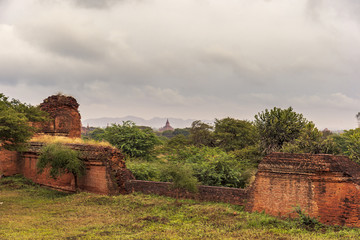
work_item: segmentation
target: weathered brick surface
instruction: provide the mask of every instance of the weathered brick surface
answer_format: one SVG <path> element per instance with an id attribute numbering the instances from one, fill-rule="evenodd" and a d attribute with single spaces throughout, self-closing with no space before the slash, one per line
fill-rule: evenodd
<path id="1" fill-rule="evenodd" d="M 12 175 L 17 174 L 18 170 L 18 160 L 17 162 L 18 157 L 18 153 L 14 151 L 10 151 L 2 149 L 0 149 L 0 174 L 3 174 L 4 176 L 8 176 Z"/>
<path id="2" fill-rule="evenodd" d="M 322 223 L 331 224 L 353 226 L 360 227 L 360 191 L 359 180 L 360 166 L 350 160 L 346 157 L 340 156 L 324 155 L 273 153 L 264 158 L 259 168 L 255 181 L 249 190 L 249 195 L 246 209 L 250 211 L 264 211 L 272 215 L 286 217 L 291 216 L 295 216 L 294 207 L 299 206 L 311 216 L 318 218 Z"/>
<path id="3" fill-rule="evenodd" d="M 49 122 L 41 124 L 41 125 L 36 127 L 40 128 L 39 132 L 42 133 L 53 135 L 72 137 L 81 137 L 81 118 L 80 114 L 78 110 L 79 105 L 75 98 L 69 96 L 59 95 L 53 95 L 44 100 L 40 105 L 41 110 L 48 112 L 51 119 Z"/>
<path id="4" fill-rule="evenodd" d="M 176 190 L 172 189 L 172 184 L 167 182 L 158 182 L 135 180 L 131 180 L 126 183 L 126 189 L 130 192 L 141 192 L 147 194 L 154 194 L 163 196 L 176 197 L 187 199 L 194 199 L 203 201 L 224 202 L 239 205 L 243 205 L 246 201 L 247 193 L 245 189 L 233 188 L 222 187 L 202 186 L 198 186 L 198 193 L 190 193 L 186 191 L 181 191 L 177 194 Z"/>
<path id="5" fill-rule="evenodd" d="M 86 172 L 85 176 L 79 178 L 78 183 L 80 190 L 103 194 L 118 194 L 120 191 L 125 192 L 124 186 L 124 182 L 133 177 L 129 175 L 125 178 L 121 179 L 117 178 L 119 172 L 123 172 L 126 166 L 123 160 L 123 156 L 120 151 L 109 147 L 104 147 L 91 145 L 71 144 L 67 144 L 67 146 L 80 152 L 80 157 L 84 162 L 86 166 Z M 36 166 L 39 152 L 44 143 L 31 143 L 29 150 L 21 154 L 16 154 L 15 152 L 3 151 L 0 152 L 0 163 L 1 168 L 4 168 L 4 175 L 8 176 L 16 174 L 21 174 L 27 178 L 37 183 L 58 189 L 69 191 L 75 191 L 74 178 L 71 174 L 64 174 L 55 180 L 49 177 L 47 169 L 42 174 L 38 174 Z M 6 158 L 1 156 L 7 156 Z"/>

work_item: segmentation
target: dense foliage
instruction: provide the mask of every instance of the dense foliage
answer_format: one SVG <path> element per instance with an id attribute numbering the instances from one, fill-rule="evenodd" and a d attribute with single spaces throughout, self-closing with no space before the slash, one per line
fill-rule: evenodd
<path id="1" fill-rule="evenodd" d="M 240 120 L 228 117 L 223 119 L 215 119 L 215 129 L 214 133 L 215 141 L 216 146 L 222 148 L 226 151 L 232 151 L 244 148 L 255 144 L 257 140 L 257 137 L 254 125 L 250 122 L 245 120 Z"/>
<path id="2" fill-rule="evenodd" d="M 178 194 L 180 190 L 185 190 L 194 193 L 198 191 L 197 188 L 198 183 L 197 178 L 193 176 L 193 171 L 191 167 L 180 163 L 172 163 L 174 164 L 170 164 L 164 169 L 163 174 L 173 183 L 172 188 L 176 190 Z"/>
<path id="3" fill-rule="evenodd" d="M 213 128 L 212 126 L 203 122 L 199 120 L 193 122 L 191 127 L 190 130 L 190 134 L 189 138 L 192 144 L 199 147 L 204 146 L 215 146 L 214 141 L 215 143 L 215 140 L 212 132 Z"/>
<path id="4" fill-rule="evenodd" d="M 268 109 L 255 115 L 255 119 L 254 123 L 260 137 L 260 146 L 263 151 L 267 153 L 280 150 L 284 143 L 292 141 L 300 136 L 302 130 L 308 122 L 303 116 L 302 114 L 299 114 L 293 111 L 291 107 L 284 109 L 275 107 L 269 111 Z"/>
<path id="5" fill-rule="evenodd" d="M 26 104 L 14 99 L 10 100 L 7 97 L 0 93 L 0 145 L 8 149 L 13 150 L 22 150 L 25 142 L 29 140 L 36 130 L 37 129 L 30 125 L 30 122 L 41 122 L 46 120 L 46 114 L 36 107 Z"/>
<path id="6" fill-rule="evenodd" d="M 355 129 L 345 130 L 343 134 L 333 136 L 333 140 L 335 143 L 338 151 L 342 154 L 347 156 L 354 161 L 358 163 L 360 163 L 360 128 Z"/>
<path id="7" fill-rule="evenodd" d="M 138 157 L 147 158 L 151 157 L 152 152 L 157 144 L 161 144 L 158 138 L 153 131 L 149 128 L 139 129 L 132 121 L 127 121 L 122 124 L 114 124 L 106 128 L 105 129 L 103 135 L 98 135 L 119 149 L 124 153 L 130 157 Z"/>
<path id="8" fill-rule="evenodd" d="M 138 180 L 167 181 L 175 181 L 168 170 L 169 166 L 184 166 L 196 178 L 198 182 L 205 185 L 235 187 L 246 187 L 251 181 L 258 164 L 266 154 L 276 151 L 295 153 L 312 153 L 341 154 L 346 155 L 355 161 L 360 162 L 360 129 L 346 131 L 342 134 L 334 134 L 328 130 L 321 131 L 317 129 L 314 123 L 304 118 L 302 114 L 296 113 L 291 107 L 284 109 L 276 107 L 270 110 L 266 109 L 256 115 L 254 121 L 240 120 L 228 117 L 221 119 L 216 119 L 213 125 L 198 120 L 193 122 L 190 128 L 180 129 L 154 133 L 150 128 L 138 127 L 133 123 L 127 121 L 121 125 L 114 125 L 105 129 L 97 129 L 89 135 L 98 140 L 104 139 L 116 146 L 129 156 L 126 164 Z M 177 172 L 181 172 L 180 167 Z"/>

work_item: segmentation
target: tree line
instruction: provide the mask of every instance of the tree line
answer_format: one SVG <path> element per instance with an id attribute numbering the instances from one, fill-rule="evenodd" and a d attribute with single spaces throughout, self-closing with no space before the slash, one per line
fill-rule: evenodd
<path id="1" fill-rule="evenodd" d="M 248 185 L 256 171 L 257 165 L 265 155 L 272 152 L 341 154 L 347 156 L 354 161 L 360 163 L 360 128 L 346 130 L 342 133 L 333 133 L 327 130 L 321 131 L 301 114 L 294 111 L 291 107 L 284 109 L 275 107 L 271 109 L 265 109 L 254 116 L 254 120 L 241 120 L 229 117 L 215 120 L 212 125 L 201 121 L 194 121 L 189 128 L 177 129 L 173 131 L 157 132 L 148 127 L 140 127 L 129 121 L 118 124 L 114 124 L 105 128 L 97 128 L 83 137 L 100 141 L 107 141 L 122 151 L 126 157 L 127 166 L 133 172 L 137 179 L 159 181 L 175 181 L 174 169 L 191 175 L 201 184 L 216 186 L 243 187 Z M 36 130 L 29 122 L 37 122 L 46 121 L 47 115 L 37 107 L 22 103 L 17 100 L 10 100 L 0 93 L 0 139 L 1 147 L 14 150 L 21 150 Z M 52 157 L 48 148 L 43 150 L 43 155 L 48 154 L 46 160 Z M 38 167 L 45 168 L 46 162 Z M 75 172 L 70 168 L 67 172 Z M 64 163 L 62 167 L 69 166 Z"/>

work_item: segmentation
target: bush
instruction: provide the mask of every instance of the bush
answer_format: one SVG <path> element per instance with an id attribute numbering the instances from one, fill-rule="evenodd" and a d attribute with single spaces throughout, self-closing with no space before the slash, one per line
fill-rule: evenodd
<path id="1" fill-rule="evenodd" d="M 300 224 L 301 225 L 308 228 L 314 229 L 321 226 L 321 223 L 315 218 L 310 217 L 308 214 L 306 214 L 304 210 L 302 210 L 300 206 L 296 206 L 294 209 L 294 210 L 298 215 L 298 220 Z"/>
<path id="2" fill-rule="evenodd" d="M 127 168 L 132 172 L 134 176 L 137 180 L 158 181 L 163 181 L 166 180 L 162 178 L 162 174 L 163 168 L 161 164 L 160 163 L 148 162 L 144 162 L 131 160 L 127 162 Z"/>
<path id="3" fill-rule="evenodd" d="M 170 180 L 173 184 L 173 188 L 177 190 L 178 193 L 179 191 L 180 190 L 185 190 L 191 192 L 197 192 L 197 188 L 198 182 L 196 178 L 194 177 L 192 169 L 189 165 L 185 165 L 177 163 L 178 164 L 173 163 L 169 165 L 164 169 L 163 173 L 165 176 L 170 178 Z"/>
<path id="4" fill-rule="evenodd" d="M 115 146 L 130 157 L 135 157 L 150 158 L 155 147 L 157 145 L 161 143 L 158 138 L 151 129 L 145 128 L 146 129 L 141 129 L 135 125 L 136 124 L 130 121 L 125 121 L 122 125 L 118 125 L 114 124 L 112 126 L 105 128 L 104 139 L 110 143 Z"/>
<path id="5" fill-rule="evenodd" d="M 79 158 L 79 153 L 60 143 L 52 143 L 45 146 L 41 149 L 37 164 L 38 173 L 42 173 L 45 168 L 50 168 L 49 175 L 55 179 L 59 176 L 65 173 L 69 173 L 73 174 L 75 182 L 75 187 L 77 190 L 77 177 L 85 174 L 85 166 L 83 162 Z"/>
<path id="6" fill-rule="evenodd" d="M 188 146 L 190 147 L 185 147 L 167 156 L 167 160 L 171 162 L 177 162 L 191 166 L 194 171 L 194 176 L 204 185 L 216 186 L 239 187 L 245 187 L 249 180 L 251 175 L 250 172 L 243 167 L 241 162 L 238 162 L 233 154 L 230 154 L 218 148 L 203 147 L 199 148 L 194 146 Z"/>

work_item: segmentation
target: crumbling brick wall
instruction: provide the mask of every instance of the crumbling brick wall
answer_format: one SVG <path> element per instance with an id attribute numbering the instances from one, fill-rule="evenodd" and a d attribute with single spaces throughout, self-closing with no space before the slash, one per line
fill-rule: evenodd
<path id="1" fill-rule="evenodd" d="M 78 184 L 80 189 L 85 191 L 106 194 L 126 193 L 125 182 L 133 178 L 131 172 L 126 169 L 123 157 L 119 150 L 109 147 L 81 144 L 66 144 L 71 148 L 80 152 L 80 157 L 84 162 L 86 166 L 86 175 L 78 179 Z M 37 183 L 63 190 L 71 191 L 75 191 L 74 177 L 70 174 L 64 174 L 55 180 L 49 177 L 46 170 L 41 174 L 37 173 L 36 165 L 40 149 L 45 144 L 41 143 L 31 142 L 29 148 L 26 152 L 20 153 L 0 149 L 0 170 L 2 175 L 9 176 L 17 174 L 21 174 Z M 78 109 L 79 105 L 73 97 L 61 95 L 52 95 L 46 99 L 40 104 L 40 108 L 49 114 L 50 119 L 47 123 L 32 124 L 39 129 L 38 133 L 58 136 L 73 137 L 81 137 L 81 117 Z"/>
<path id="2" fill-rule="evenodd" d="M 294 209 L 297 205 L 311 216 L 317 218 L 323 223 L 335 225 L 360 226 L 360 166 L 343 156 L 303 154 L 273 153 L 264 158 L 260 164 L 255 181 L 249 190 L 248 202 L 245 208 L 249 211 L 264 211 L 269 214 L 276 216 L 291 217 L 295 216 Z"/>
<path id="3" fill-rule="evenodd" d="M 6 176 L 10 175 L 14 175 L 18 173 L 18 158 L 19 154 L 15 151 L 9 151 L 4 149 L 0 149 L 0 175 L 4 175 Z"/>
<path id="4" fill-rule="evenodd" d="M 40 109 L 48 113 L 51 120 L 38 126 L 40 128 L 39 132 L 51 135 L 60 136 L 64 136 L 73 138 L 77 137 L 81 137 L 81 118 L 80 114 L 78 110 L 79 105 L 76 100 L 76 99 L 70 96 L 59 95 L 61 94 L 51 96 L 44 100 L 40 105 Z"/>
<path id="5" fill-rule="evenodd" d="M 127 177 L 129 178 L 123 179 L 119 178 L 119 174 L 127 170 L 122 155 L 119 150 L 109 147 L 105 147 L 92 145 L 74 144 L 66 144 L 69 148 L 79 151 L 81 160 L 84 161 L 86 168 L 86 174 L 78 179 L 78 183 L 79 189 L 84 191 L 103 194 L 116 194 L 125 190 L 124 187 L 125 182 L 132 178 L 132 174 Z M 55 180 L 49 177 L 47 170 L 38 175 L 36 165 L 39 153 L 43 143 L 31 143 L 29 150 L 21 155 L 20 165 L 18 166 L 19 172 L 27 178 L 37 183 L 62 190 L 75 191 L 74 177 L 70 174 L 64 174 Z"/>

